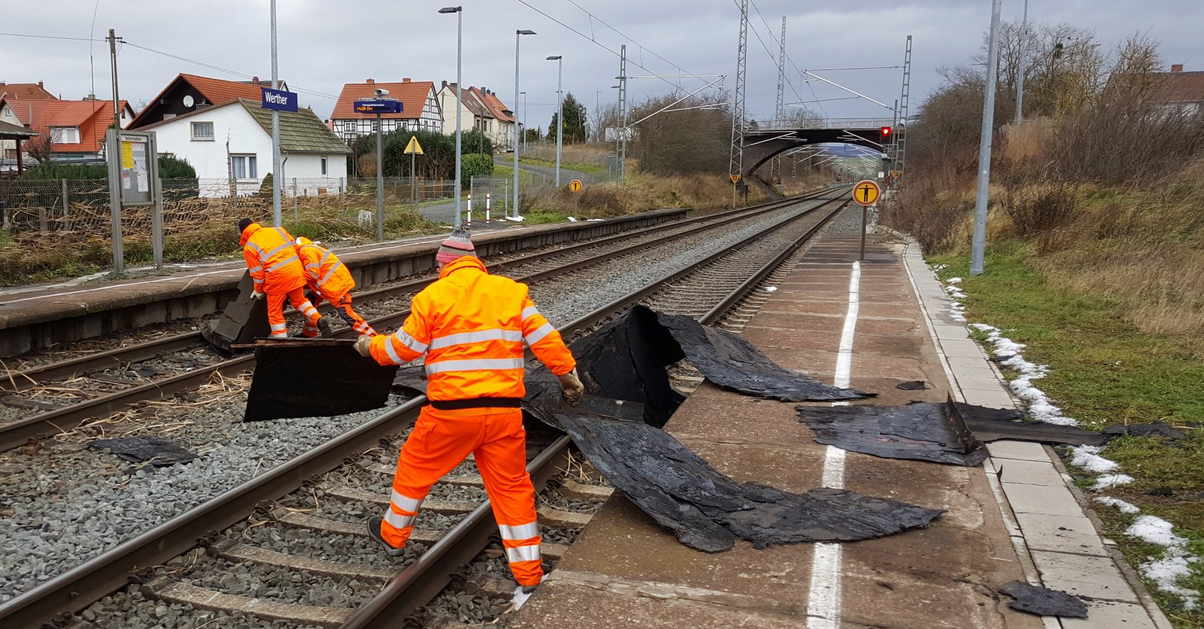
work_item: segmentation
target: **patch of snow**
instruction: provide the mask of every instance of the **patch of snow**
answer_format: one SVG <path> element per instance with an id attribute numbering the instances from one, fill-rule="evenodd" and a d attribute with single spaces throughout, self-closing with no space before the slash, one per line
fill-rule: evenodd
<path id="1" fill-rule="evenodd" d="M 948 268 L 948 264 L 939 264 L 933 267 L 932 266 L 932 270 L 937 273 L 944 270 L 944 269 Z"/>
<path id="2" fill-rule="evenodd" d="M 1124 474 L 1113 474 L 1097 477 L 1094 490 L 1102 490 L 1121 485 L 1126 485 L 1131 483 L 1135 480 L 1131 476 Z"/>
<path id="3" fill-rule="evenodd" d="M 764 290 L 771 293 L 776 291 L 777 289 L 778 291 L 778 287 L 774 286 L 769 286 L 764 289 Z"/>
<path id="4" fill-rule="evenodd" d="M 574 217 L 570 216 L 566 219 L 570 222 L 579 222 L 577 221 L 579 220 Z"/>
<path id="5" fill-rule="evenodd" d="M 1190 564 L 1198 559 L 1194 557 L 1173 556 L 1139 565 L 1139 569 L 1144 576 L 1154 582 L 1161 590 L 1178 596 L 1183 599 L 1184 607 L 1189 610 L 1195 609 L 1199 601 L 1199 592 L 1177 585 L 1177 579 L 1190 575 Z"/>
<path id="6" fill-rule="evenodd" d="M 527 601 L 533 593 L 523 593 L 523 586 L 517 586 L 514 591 L 511 602 L 513 605 L 515 611 L 519 610 Z"/>
<path id="7" fill-rule="evenodd" d="M 1119 467 L 1115 462 L 1100 456 L 1101 447 L 1085 445 L 1071 448 L 1072 454 L 1072 458 L 1071 463 L 1075 466 L 1094 473 L 1099 474 L 1107 473 L 1116 471 Z"/>
<path id="8" fill-rule="evenodd" d="M 1072 426 L 1077 425 L 1077 421 L 1064 415 L 1059 407 L 1053 404 L 1045 393 L 1033 385 L 1031 381 L 1046 377 L 1048 373 L 1048 366 L 1034 364 L 1023 357 L 1022 350 L 1027 346 L 1002 336 L 1002 331 L 993 326 L 976 322 L 972 327 L 988 334 L 987 342 L 993 346 L 992 353 L 997 357 L 1003 359 L 1000 364 L 1017 371 L 1020 375 L 1009 383 L 1009 388 L 1027 404 L 1029 415 L 1040 421 L 1057 425 Z"/>
<path id="9" fill-rule="evenodd" d="M 960 284 L 963 280 L 963 279 L 959 277 L 955 277 L 947 280 L 946 283 L 951 284 Z"/>
<path id="10" fill-rule="evenodd" d="M 1140 515 L 1125 532 L 1126 535 L 1140 539 L 1149 543 L 1165 547 L 1174 550 L 1180 550 L 1186 547 L 1186 540 L 1173 532 L 1173 525 L 1167 521 L 1156 516 L 1146 515 Z"/>
<path id="11" fill-rule="evenodd" d="M 1120 499 L 1106 496 L 1095 497 L 1095 501 L 1110 506 L 1117 508 L 1121 513 L 1128 514 L 1136 514 L 1140 512 L 1139 508 L 1132 504 Z"/>

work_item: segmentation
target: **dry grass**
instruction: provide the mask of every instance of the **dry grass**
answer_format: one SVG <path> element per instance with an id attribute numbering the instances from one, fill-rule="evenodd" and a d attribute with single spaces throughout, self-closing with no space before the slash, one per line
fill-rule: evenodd
<path id="1" fill-rule="evenodd" d="M 616 183 L 595 184 L 587 186 L 580 194 L 575 195 L 564 189 L 542 193 L 525 201 L 537 212 L 559 213 L 586 218 L 603 218 L 662 208 L 690 208 L 703 213 L 731 207 L 731 184 L 728 180 L 708 175 L 674 176 L 653 176 L 641 173 L 629 174 L 627 186 L 623 187 Z M 767 199 L 755 188 L 750 191 L 748 203 L 757 203 Z"/>

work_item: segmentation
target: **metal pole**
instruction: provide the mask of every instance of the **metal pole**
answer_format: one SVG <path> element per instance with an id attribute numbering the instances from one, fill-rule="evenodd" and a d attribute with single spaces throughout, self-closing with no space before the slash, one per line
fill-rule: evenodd
<path id="1" fill-rule="evenodd" d="M 279 112 L 273 109 L 272 114 L 272 149 L 273 171 L 273 222 L 275 226 L 282 226 L 282 204 L 281 200 L 283 187 L 281 168 L 280 137 Z M 271 0 L 270 4 L 271 16 L 271 55 L 272 89 L 279 90 L 278 71 L 277 40 L 276 0 Z"/>
<path id="2" fill-rule="evenodd" d="M 458 8 L 457 13 L 457 68 L 456 111 L 456 147 L 455 180 L 454 186 L 455 192 L 455 207 L 454 226 L 458 230 L 461 226 L 461 188 L 462 166 L 462 90 L 462 8 Z"/>
<path id="3" fill-rule="evenodd" d="M 384 241 L 383 218 L 383 170 L 382 147 L 382 122 L 381 113 L 376 113 L 376 145 L 377 195 L 377 210 L 376 214 L 377 232 L 377 237 L 378 241 Z"/>
<path id="4" fill-rule="evenodd" d="M 557 148 L 555 178 L 555 185 L 558 189 L 561 184 L 561 163 L 562 157 L 563 135 L 565 127 L 563 120 L 563 99 L 562 76 L 562 57 L 557 57 L 558 67 L 558 108 L 557 123 L 558 127 L 557 132 Z"/>
<path id="5" fill-rule="evenodd" d="M 862 206 L 863 210 L 860 245 L 860 250 L 859 261 L 864 261 L 865 259 L 866 236 L 868 220 L 868 206 Z"/>
<path id="6" fill-rule="evenodd" d="M 519 146 L 518 125 L 517 120 L 514 125 L 513 170 L 513 212 L 515 217 L 518 217 L 519 195 Z M 516 51 L 515 74 L 515 104 L 516 108 L 520 92 L 519 89 L 520 66 L 519 59 L 520 42 L 523 30 L 516 30 Z M 507 216 L 510 216 L 510 210 L 507 210 Z"/>
<path id="7" fill-rule="evenodd" d="M 979 168 L 973 231 L 972 252 L 970 271 L 971 275 L 980 275 L 984 272 L 985 240 L 987 217 L 994 110 L 999 41 L 999 25 L 1002 0 L 993 0 L 993 6 L 987 66 L 987 81 L 984 101 L 979 156 Z"/>
<path id="8" fill-rule="evenodd" d="M 627 124 L 629 113 L 627 103 L 626 46 L 624 44 L 621 49 L 620 60 L 621 65 L 619 78 L 620 90 L 620 136 L 618 144 L 619 156 L 619 177 L 621 186 L 626 184 L 626 174 Z"/>
<path id="9" fill-rule="evenodd" d="M 292 194 L 292 202 L 294 218 L 294 222 L 297 222 L 299 220 L 298 213 L 298 193 L 297 180 L 294 176 L 292 179 Z"/>
<path id="10" fill-rule="evenodd" d="M 416 186 L 416 152 L 411 154 L 411 197 L 414 210 L 417 213 L 418 203 L 418 198 Z"/>
<path id="11" fill-rule="evenodd" d="M 1023 96 L 1026 67 L 1025 45 L 1027 41 L 1027 36 L 1028 32 L 1027 21 L 1028 0 L 1025 0 L 1020 38 L 1017 85 L 1017 94 L 1015 120 L 1018 124 L 1023 118 Z"/>
<path id="12" fill-rule="evenodd" d="M 158 152 L 157 147 L 157 136 L 152 131 L 149 135 L 148 150 L 148 170 L 147 175 L 150 179 L 150 189 L 153 197 L 152 214 L 152 245 L 154 264 L 156 271 L 162 271 L 163 267 L 164 236 L 163 221 L 163 201 L 162 184 L 157 161 Z"/>
<path id="13" fill-rule="evenodd" d="M 109 33 L 114 111 L 114 120 L 108 141 L 109 178 L 112 233 L 113 273 L 119 274 L 124 272 L 124 263 L 121 216 L 122 212 L 121 179 L 120 103 L 118 92 L 118 82 L 116 48 L 116 38 L 114 29 L 109 29 Z"/>
<path id="14" fill-rule="evenodd" d="M 523 93 L 523 144 L 523 151 L 527 153 L 528 147 L 526 121 L 528 118 L 528 110 L 527 106 L 529 101 L 528 96 L 524 91 Z"/>

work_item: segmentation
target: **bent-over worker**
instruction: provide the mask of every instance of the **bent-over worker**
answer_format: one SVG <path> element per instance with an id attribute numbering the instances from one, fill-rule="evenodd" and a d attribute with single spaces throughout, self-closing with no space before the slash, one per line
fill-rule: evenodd
<path id="1" fill-rule="evenodd" d="M 360 335 L 372 335 L 376 333 L 366 321 L 352 309 L 350 291 L 356 286 L 348 269 L 334 253 L 304 237 L 297 237 L 296 242 L 296 250 L 304 267 L 304 273 L 311 303 L 317 307 L 323 298 L 330 303 L 343 321 Z"/>
<path id="2" fill-rule="evenodd" d="M 386 546 L 388 554 L 399 555 L 412 532 L 414 520 L 432 485 L 473 453 L 489 498 L 510 566 L 519 588 L 529 594 L 543 578 L 533 484 L 526 470 L 526 444 L 520 404 L 524 394 L 524 344 L 559 378 L 568 402 L 578 403 L 585 390 L 577 376 L 575 360 L 554 327 L 537 311 L 525 285 L 487 272 L 467 234 L 456 232 L 445 241 L 435 257 L 440 266 L 440 278 L 411 299 L 411 315 L 395 334 L 359 338 L 355 349 L 383 365 L 401 365 L 424 355 L 429 405 L 422 408 L 420 416 L 400 452 L 390 505 L 383 516 L 369 520 L 369 533 Z"/>
<path id="3" fill-rule="evenodd" d="M 293 237 L 282 227 L 265 228 L 245 217 L 238 222 L 245 261 L 254 283 L 253 299 L 267 298 L 268 319 L 272 338 L 287 337 L 286 321 L 282 312 L 285 298 L 307 319 L 302 335 L 315 338 L 320 333 L 329 334 L 330 322 L 322 319 L 316 308 L 304 295 L 305 280 L 304 269 L 296 251 Z"/>

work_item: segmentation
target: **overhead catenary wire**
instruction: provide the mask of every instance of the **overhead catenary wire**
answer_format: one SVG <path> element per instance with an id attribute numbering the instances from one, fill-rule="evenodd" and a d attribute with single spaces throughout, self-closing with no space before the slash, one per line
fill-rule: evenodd
<path id="1" fill-rule="evenodd" d="M 690 73 L 677 64 L 671 61 L 635 40 L 592 13 L 580 5 L 574 0 L 568 0 L 568 2 L 579 9 L 590 17 L 592 27 L 592 21 L 596 20 L 604 26 L 627 40 L 638 47 L 642 52 L 645 51 L 676 69 L 680 74 L 684 74 L 692 78 L 701 79 L 704 77 Z"/>

